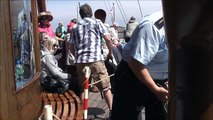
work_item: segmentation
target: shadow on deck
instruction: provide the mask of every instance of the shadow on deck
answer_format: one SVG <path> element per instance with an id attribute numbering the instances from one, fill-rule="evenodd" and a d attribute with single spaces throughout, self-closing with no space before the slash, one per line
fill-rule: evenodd
<path id="1" fill-rule="evenodd" d="M 109 110 L 107 105 L 104 98 L 103 100 L 100 93 L 101 92 L 96 93 L 92 92 L 89 92 L 89 101 L 88 114 L 88 118 L 94 120 L 110 120 L 108 119 L 109 115 Z"/>

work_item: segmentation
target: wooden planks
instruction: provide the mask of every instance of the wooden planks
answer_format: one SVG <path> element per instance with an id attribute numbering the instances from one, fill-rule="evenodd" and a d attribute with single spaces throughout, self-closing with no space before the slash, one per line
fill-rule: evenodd
<path id="1" fill-rule="evenodd" d="M 62 120 L 78 120 L 82 119 L 83 111 L 82 103 L 81 102 L 78 96 L 76 96 L 74 92 L 71 90 L 69 90 L 63 94 L 52 93 L 42 92 L 41 97 L 42 97 L 43 105 L 47 105 L 48 104 L 52 105 L 53 113 L 57 116 Z"/>
<path id="2" fill-rule="evenodd" d="M 109 110 L 107 105 L 104 98 L 103 100 L 100 93 L 101 92 L 96 93 L 92 92 L 89 92 L 89 105 L 88 112 L 88 116 L 92 118 L 94 117 L 95 120 L 107 120 L 109 116 Z"/>

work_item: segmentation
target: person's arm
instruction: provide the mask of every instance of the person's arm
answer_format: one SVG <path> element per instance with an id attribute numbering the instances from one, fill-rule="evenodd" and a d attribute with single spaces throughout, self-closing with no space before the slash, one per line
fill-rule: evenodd
<path id="1" fill-rule="evenodd" d="M 59 41 L 63 41 L 65 40 L 56 36 L 54 37 Z"/>
<path id="2" fill-rule="evenodd" d="M 168 97 L 168 91 L 162 87 L 157 86 L 150 75 L 148 69 L 146 69 L 146 67 L 138 61 L 133 58 L 131 58 L 129 62 L 128 63 L 128 64 L 132 71 L 139 80 L 143 83 L 152 91 L 154 92 L 152 93 L 155 93 L 158 98 L 159 99 L 163 101 L 165 101 Z"/>
<path id="3" fill-rule="evenodd" d="M 107 58 L 112 59 L 112 49 L 113 45 L 109 35 L 107 34 L 103 36 L 105 37 L 104 38 L 106 42 L 107 47 L 109 51 L 108 56 L 107 54 Z"/>

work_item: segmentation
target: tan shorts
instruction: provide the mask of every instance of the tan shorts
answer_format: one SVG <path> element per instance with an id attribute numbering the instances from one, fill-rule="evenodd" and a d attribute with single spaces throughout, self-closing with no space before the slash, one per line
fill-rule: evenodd
<path id="1" fill-rule="evenodd" d="M 77 69 L 78 77 L 80 88 L 80 92 L 83 92 L 84 88 L 83 86 L 84 86 L 85 79 L 84 75 L 82 71 L 86 65 L 87 66 L 90 68 L 91 72 L 90 79 L 89 83 L 91 83 L 91 79 L 93 79 L 94 83 L 96 81 L 102 80 L 103 81 L 96 83 L 98 84 L 95 84 L 100 91 L 102 91 L 110 89 L 111 87 L 109 75 L 108 76 L 107 70 L 103 61 L 97 61 L 99 62 L 88 63 L 84 63 L 76 64 Z"/>

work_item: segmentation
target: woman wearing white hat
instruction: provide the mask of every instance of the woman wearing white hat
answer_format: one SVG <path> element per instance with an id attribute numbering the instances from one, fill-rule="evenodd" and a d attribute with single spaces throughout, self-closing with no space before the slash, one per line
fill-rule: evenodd
<path id="1" fill-rule="evenodd" d="M 39 33 L 44 32 L 48 34 L 48 36 L 56 38 L 56 40 L 64 41 L 64 40 L 56 36 L 50 23 L 51 20 L 52 22 L 53 18 L 53 17 L 50 11 L 45 11 L 47 12 L 41 12 L 38 16 L 38 24 L 39 22 L 38 27 L 38 31 Z M 63 54 L 58 54 L 61 52 L 57 52 L 55 55 L 56 59 L 59 60 L 61 59 L 62 55 Z M 59 49 L 58 51 L 60 51 Z"/>
<path id="2" fill-rule="evenodd" d="M 39 34 L 40 32 L 44 32 L 48 33 L 49 36 L 54 37 L 55 37 L 55 34 L 50 24 L 50 21 L 54 20 L 53 19 L 53 17 L 51 13 L 49 12 L 41 12 L 38 17 L 38 23 L 39 21 L 38 30 Z"/>

